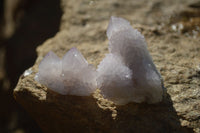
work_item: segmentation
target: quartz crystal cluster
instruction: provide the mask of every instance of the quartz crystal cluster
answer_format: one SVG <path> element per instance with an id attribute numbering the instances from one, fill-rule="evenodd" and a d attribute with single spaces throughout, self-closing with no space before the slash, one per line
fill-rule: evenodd
<path id="1" fill-rule="evenodd" d="M 130 23 L 124 19 L 115 17 L 111 17 L 111 19 L 107 31 L 107 36 L 109 40 L 109 52 L 105 57 L 100 63 L 96 71 L 94 67 L 88 64 L 87 62 L 80 52 L 75 48 L 73 48 L 64 55 L 63 59 L 58 58 L 53 52 L 49 52 L 44 58 L 41 62 L 39 66 L 39 71 L 36 75 L 35 79 L 40 83 L 46 85 L 48 88 L 61 94 L 72 95 L 84 96 L 88 96 L 92 94 L 98 87 L 101 91 L 103 97 L 112 101 L 118 105 L 122 105 L 126 104 L 132 102 L 142 103 L 140 102 L 155 103 L 162 101 L 163 93 L 162 80 L 160 75 L 156 68 L 148 51 L 146 43 L 143 35 L 139 32 L 131 27 Z"/>
<path id="2" fill-rule="evenodd" d="M 98 87 L 101 91 L 102 95 L 106 98 L 112 101 L 116 104 L 121 105 L 126 104 L 130 102 L 135 102 L 139 103 L 143 102 L 152 103 L 156 103 L 161 101 L 163 96 L 163 92 L 162 81 L 161 77 L 154 64 L 150 55 L 149 54 L 145 40 L 143 36 L 140 32 L 132 28 L 128 21 L 124 20 L 125 19 L 115 17 L 111 17 L 111 19 L 107 31 L 107 36 L 109 40 L 109 51 L 110 51 L 99 65 L 97 70 L 98 74 L 97 79 L 97 83 Z"/>
<path id="3" fill-rule="evenodd" d="M 64 55 L 63 59 L 61 59 L 54 54 L 53 52 L 49 52 L 44 58 L 41 62 L 39 66 L 39 70 L 35 77 L 35 80 L 42 84 L 46 86 L 50 89 L 61 94 L 66 95 L 88 96 L 90 96 L 96 89 L 96 72 L 95 68 L 91 65 L 87 63 L 87 62 L 83 56 L 76 48 L 72 48 Z"/>

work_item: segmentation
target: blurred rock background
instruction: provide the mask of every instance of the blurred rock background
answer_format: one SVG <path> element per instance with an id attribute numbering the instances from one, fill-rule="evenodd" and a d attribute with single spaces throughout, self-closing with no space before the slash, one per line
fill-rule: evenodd
<path id="1" fill-rule="evenodd" d="M 169 94 L 171 94 L 176 108 L 178 112 L 183 112 L 185 105 L 194 105 L 192 109 L 188 111 L 182 121 L 183 125 L 191 125 L 188 127 L 192 127 L 200 120 L 200 114 L 197 112 L 199 107 L 198 103 L 199 97 L 191 98 L 186 99 L 190 93 L 185 97 L 180 94 L 186 95 L 188 90 L 192 93 L 194 89 L 198 89 L 200 85 L 198 83 L 200 76 L 200 66 L 196 65 L 200 62 L 197 58 L 199 55 L 200 48 L 196 46 L 199 38 L 200 14 L 200 0 L 151 0 L 153 1 L 143 0 L 139 1 L 135 0 L 127 0 L 111 1 L 89 0 L 82 1 L 78 0 L 0 0 L 0 107 L 0 133 L 38 133 L 42 132 L 30 115 L 13 99 L 13 91 L 21 74 L 27 69 L 33 65 L 37 57 L 36 52 L 36 47 L 55 35 L 60 29 L 68 29 L 75 34 L 77 28 L 100 23 L 98 22 L 108 22 L 110 15 L 115 15 L 122 16 L 129 20 L 137 26 L 139 24 L 148 26 L 139 28 L 142 32 L 145 28 L 153 33 L 155 37 L 149 36 L 147 32 L 145 36 L 147 40 L 152 43 L 155 43 L 159 50 L 149 48 L 152 55 L 159 52 L 160 56 L 166 55 L 162 58 L 155 58 L 159 68 L 164 78 L 166 87 L 169 88 Z M 76 43 L 81 43 L 82 41 L 96 43 L 104 43 L 106 39 L 104 29 L 100 26 L 100 32 L 93 32 L 85 34 L 77 34 L 77 38 L 71 39 Z M 68 12 L 63 17 L 61 22 L 62 11 Z M 191 42 L 192 47 L 187 47 L 186 42 Z M 194 56 L 199 62 L 191 62 Z M 195 124 L 187 124 L 195 120 Z M 84 46 L 82 50 L 88 51 Z M 96 66 L 99 61 L 94 61 Z M 97 54 L 91 54 L 87 56 L 93 56 Z M 165 43 L 170 45 L 165 47 Z M 194 103 L 191 99 L 196 100 Z M 180 45 L 173 45 L 178 43 Z M 165 67 L 166 63 L 169 65 Z M 196 118 L 193 120 L 189 118 Z M 195 130 L 198 132 L 199 128 Z M 168 37 L 168 31 L 170 34 Z M 66 3 L 70 5 L 65 5 Z M 160 59 L 165 59 L 164 61 Z"/>
<path id="2" fill-rule="evenodd" d="M 13 90 L 17 83 L 19 77 L 24 71 L 26 69 L 30 67 L 34 64 L 36 57 L 36 47 L 41 44 L 47 39 L 55 35 L 59 28 L 62 12 L 60 8 L 60 0 L 2 0 L 0 2 L 0 108 L 0 133 L 40 133 L 41 131 L 35 122 L 13 98 Z"/>

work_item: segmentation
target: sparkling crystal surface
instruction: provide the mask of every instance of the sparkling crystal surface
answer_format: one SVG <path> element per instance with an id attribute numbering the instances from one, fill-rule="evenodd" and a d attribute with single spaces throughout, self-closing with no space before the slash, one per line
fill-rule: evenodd
<path id="1" fill-rule="evenodd" d="M 54 52 L 49 52 L 41 62 L 39 66 L 39 70 L 35 77 L 35 80 L 48 87 L 48 88 L 61 94 L 72 95 L 84 96 L 88 96 L 92 94 L 97 88 L 99 88 L 103 97 L 108 99 L 112 101 L 118 105 L 122 105 L 126 104 L 130 102 L 135 102 L 139 103 L 143 102 L 152 103 L 156 103 L 161 101 L 163 96 L 163 92 L 162 79 L 160 74 L 157 70 L 149 53 L 147 49 L 147 45 L 144 36 L 138 31 L 132 28 L 132 27 L 128 21 L 124 19 L 115 17 L 111 17 L 111 19 L 107 31 L 107 36 L 109 40 L 109 52 L 101 62 L 98 66 L 97 73 L 93 66 L 89 65 L 81 53 L 75 48 L 70 49 L 64 56 L 62 60 L 53 53 Z"/>
<path id="2" fill-rule="evenodd" d="M 101 91 L 102 95 L 106 98 L 111 100 L 115 103 L 121 105 L 126 104 L 130 102 L 135 102 L 139 103 L 143 102 L 152 103 L 160 102 L 162 100 L 163 92 L 162 82 L 161 77 L 155 66 L 149 53 L 147 49 L 146 42 L 143 35 L 138 31 L 132 28 L 130 24 L 127 20 L 120 18 L 115 17 L 111 17 L 111 19 L 107 30 L 107 34 L 109 41 L 109 49 L 110 53 L 105 57 L 98 67 L 97 71 L 98 73 L 97 84 Z"/>
<path id="3" fill-rule="evenodd" d="M 42 84 L 46 86 L 50 89 L 61 94 L 66 95 L 67 95 L 88 96 L 96 90 L 96 72 L 94 67 L 88 64 L 84 57 L 83 56 L 76 48 L 72 48 L 64 55 L 63 59 L 58 58 L 53 52 L 49 52 L 44 58 L 41 62 L 39 66 L 39 70 L 35 77 L 35 80 Z"/>

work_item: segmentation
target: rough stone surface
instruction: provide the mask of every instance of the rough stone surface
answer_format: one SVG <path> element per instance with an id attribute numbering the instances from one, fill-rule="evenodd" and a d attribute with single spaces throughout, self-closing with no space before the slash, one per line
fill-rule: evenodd
<path id="1" fill-rule="evenodd" d="M 62 20 L 60 30 L 55 37 L 49 39 L 42 45 L 37 48 L 38 57 L 34 65 L 31 69 L 32 73 L 21 76 L 17 86 L 14 91 L 14 95 L 16 99 L 36 120 L 44 132 L 50 133 L 79 132 L 111 132 L 115 133 L 148 132 L 175 132 L 186 133 L 191 132 L 200 133 L 200 72 L 199 68 L 200 60 L 200 53 L 199 38 L 194 38 L 184 34 L 180 34 L 171 30 L 171 26 L 165 25 L 173 11 L 180 11 L 187 8 L 191 1 L 184 1 L 186 2 L 169 0 L 161 2 L 158 0 L 151 2 L 146 0 L 138 1 L 127 0 L 126 2 L 122 1 L 101 1 L 63 0 L 62 4 L 63 12 Z M 105 33 L 108 22 L 111 15 L 119 16 L 129 20 L 135 28 L 142 32 L 146 39 L 149 50 L 154 60 L 155 65 L 160 71 L 163 78 L 167 94 L 162 103 L 154 105 L 140 104 L 131 103 L 124 106 L 114 106 L 112 102 L 103 98 L 97 89 L 94 95 L 89 97 L 63 96 L 50 91 L 45 87 L 35 81 L 34 77 L 38 70 L 38 65 L 45 55 L 51 50 L 61 57 L 72 47 L 77 47 L 81 52 L 89 63 L 97 66 L 104 56 L 108 51 L 107 46 L 108 42 Z"/>

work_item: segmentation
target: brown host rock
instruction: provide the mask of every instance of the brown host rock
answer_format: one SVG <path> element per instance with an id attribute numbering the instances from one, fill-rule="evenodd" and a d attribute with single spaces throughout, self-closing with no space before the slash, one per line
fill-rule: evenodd
<path id="1" fill-rule="evenodd" d="M 60 30 L 55 37 L 47 40 L 44 44 L 37 48 L 38 57 L 34 66 L 22 75 L 17 86 L 14 91 L 14 95 L 16 99 L 32 116 L 37 122 L 44 132 L 49 133 L 84 132 L 88 133 L 101 132 L 118 133 L 147 132 L 181 132 L 200 132 L 200 104 L 200 95 L 199 91 L 200 87 L 199 69 L 197 67 L 199 64 L 200 52 L 199 39 L 195 40 L 183 35 L 178 35 L 167 31 L 167 27 L 161 30 L 157 30 L 155 25 L 150 27 L 142 25 L 136 25 L 135 28 L 139 29 L 144 34 L 149 45 L 148 48 L 153 58 L 156 65 L 164 79 L 164 83 L 168 94 L 161 103 L 152 105 L 144 104 L 135 104 L 133 103 L 122 106 L 116 106 L 111 102 L 102 98 L 98 90 L 91 97 L 69 96 L 64 96 L 51 91 L 33 79 L 38 70 L 38 65 L 43 58 L 45 54 L 51 50 L 55 52 L 58 56 L 62 57 L 66 51 L 73 47 L 77 47 L 81 51 L 88 62 L 97 66 L 107 52 L 107 41 L 105 32 L 111 14 L 120 16 L 130 20 L 138 18 L 138 22 L 152 23 L 154 20 L 147 20 L 144 14 L 147 9 L 144 2 L 140 2 L 132 3 L 131 0 L 126 2 L 119 2 L 95 1 L 91 3 L 79 0 L 73 1 L 62 0 L 63 15 Z M 138 14 L 134 14 L 136 8 L 132 8 L 135 4 L 139 7 L 143 7 Z M 153 18 L 155 11 L 150 14 Z M 162 12 L 166 10 L 163 6 Z M 152 8 L 148 7 L 149 11 Z M 109 15 L 107 11 L 111 12 Z M 175 7 L 170 7 L 175 9 Z"/>

